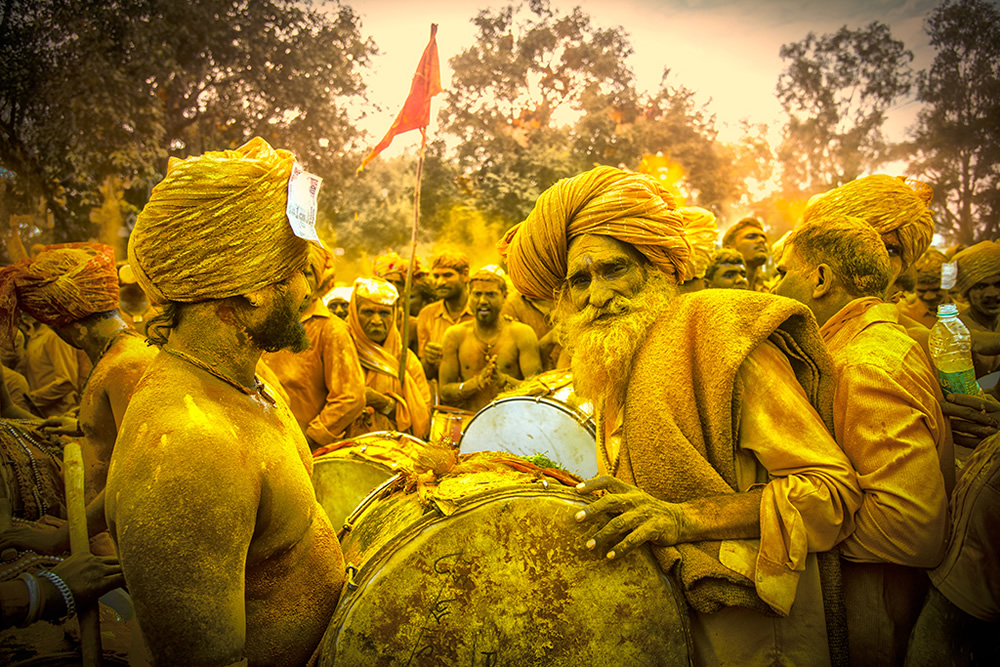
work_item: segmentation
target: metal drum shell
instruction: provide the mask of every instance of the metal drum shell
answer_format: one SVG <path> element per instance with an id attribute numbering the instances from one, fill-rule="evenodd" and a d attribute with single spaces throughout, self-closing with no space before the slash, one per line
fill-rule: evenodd
<path id="1" fill-rule="evenodd" d="M 457 501 L 431 499 L 425 506 L 414 494 L 390 493 L 394 481 L 373 492 L 351 517 L 342 541 L 350 578 L 321 646 L 319 665 L 502 665 L 689 665 L 687 618 L 674 588 L 646 547 L 613 562 L 583 547 L 589 527 L 576 522 L 573 515 L 590 501 L 566 486 L 534 483 L 485 485 Z"/>

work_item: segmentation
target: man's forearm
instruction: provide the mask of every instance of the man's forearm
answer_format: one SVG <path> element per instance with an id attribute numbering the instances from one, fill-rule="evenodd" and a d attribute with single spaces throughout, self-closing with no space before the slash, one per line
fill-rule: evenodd
<path id="1" fill-rule="evenodd" d="M 685 502 L 680 505 L 682 519 L 680 527 L 680 543 L 696 542 L 710 540 L 755 538 L 760 536 L 760 505 L 762 497 L 762 487 L 745 492 L 697 499 Z"/>

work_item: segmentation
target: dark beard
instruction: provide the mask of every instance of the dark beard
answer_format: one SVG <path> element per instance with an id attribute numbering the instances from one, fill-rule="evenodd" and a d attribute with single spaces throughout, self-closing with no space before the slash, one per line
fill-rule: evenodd
<path id="1" fill-rule="evenodd" d="M 633 359 L 651 326 L 666 310 L 670 302 L 677 295 L 677 289 L 663 273 L 653 270 L 639 292 L 631 299 L 616 295 L 603 309 L 590 306 L 564 318 L 561 324 L 564 344 L 571 353 L 575 392 L 581 397 L 597 402 L 611 395 L 623 402 Z"/>
<path id="2" fill-rule="evenodd" d="M 263 321 L 256 325 L 246 325 L 245 329 L 250 340 L 256 347 L 266 352 L 276 352 L 283 349 L 287 349 L 294 353 L 302 352 L 310 347 L 310 341 L 303 325 L 299 320 L 299 314 L 292 303 L 283 303 L 274 308 Z"/>

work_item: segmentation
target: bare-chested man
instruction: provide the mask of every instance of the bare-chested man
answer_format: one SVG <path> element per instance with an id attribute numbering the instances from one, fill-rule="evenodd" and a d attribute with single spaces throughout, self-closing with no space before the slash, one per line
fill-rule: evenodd
<path id="1" fill-rule="evenodd" d="M 448 328 L 444 337 L 440 375 L 442 403 L 475 412 L 485 406 L 501 392 L 540 372 L 541 364 L 538 340 L 533 329 L 528 325 L 508 319 L 500 315 L 506 296 L 506 280 L 500 267 L 488 266 L 476 272 L 469 280 L 469 302 L 476 319 Z"/>
<path id="2" fill-rule="evenodd" d="M 137 332 L 126 323 L 118 309 L 118 281 L 112 248 L 101 244 L 79 243 L 49 246 L 32 260 L 26 259 L 0 272 L 0 289 L 16 295 L 17 308 L 50 326 L 64 341 L 86 353 L 93 367 L 82 394 L 79 418 L 50 418 L 42 424 L 56 433 L 80 436 L 85 468 L 85 488 L 91 534 L 99 532 L 105 528 L 103 493 L 108 467 L 120 424 L 135 386 L 156 353 Z M 6 532 L 0 542 L 0 548 L 17 547 L 58 555 L 69 548 L 68 525 L 53 518 L 35 526 L 18 526 Z M 112 553 L 111 544 L 93 547 L 103 553 Z"/>
<path id="3" fill-rule="evenodd" d="M 343 578 L 343 556 L 328 518 L 317 503 L 311 481 L 311 452 L 293 414 L 256 379 L 254 368 L 263 350 L 303 349 L 308 341 L 298 316 L 307 302 L 308 242 L 295 236 L 288 215 L 310 207 L 312 202 L 287 202 L 303 189 L 290 182 L 295 158 L 257 138 L 238 149 L 173 161 L 139 217 L 129 241 L 129 260 L 143 289 L 163 308 L 164 326 L 149 328 L 162 347 L 135 391 L 123 420 L 108 474 L 106 512 L 145 643 L 157 664 L 224 665 L 300 665 L 307 661 L 320 640 L 337 601 Z"/>

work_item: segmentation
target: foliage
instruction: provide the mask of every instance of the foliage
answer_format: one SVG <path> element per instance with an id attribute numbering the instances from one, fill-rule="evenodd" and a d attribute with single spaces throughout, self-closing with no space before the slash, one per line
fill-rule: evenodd
<path id="1" fill-rule="evenodd" d="M 441 116 L 443 130 L 457 139 L 456 156 L 460 172 L 472 181 L 477 207 L 487 216 L 500 218 L 511 224 L 524 218 L 540 193 L 559 179 L 577 171 L 567 148 L 568 136 L 565 124 L 573 117 L 595 106 L 603 107 L 620 97 L 632 95 L 633 75 L 624 62 L 633 50 L 621 28 L 606 29 L 593 26 L 590 17 L 579 8 L 564 16 L 550 9 L 547 0 L 532 0 L 526 7 L 510 5 L 497 10 L 483 10 L 472 20 L 479 31 L 473 45 L 450 60 L 453 69 L 452 86 L 447 93 Z"/>
<path id="2" fill-rule="evenodd" d="M 811 31 L 803 41 L 782 45 L 780 55 L 789 64 L 777 83 L 778 98 L 789 118 L 779 156 L 784 166 L 785 186 L 810 191 L 832 187 L 854 179 L 886 160 L 889 155 L 889 147 L 881 130 L 886 112 L 896 100 L 908 94 L 913 81 L 909 65 L 914 55 L 901 42 L 892 38 L 889 27 L 874 21 L 864 29 L 850 30 L 845 26 L 835 33 L 818 37 Z"/>
<path id="3" fill-rule="evenodd" d="M 194 4 L 177 0 L 10 0 L 4 4 L 0 30 L 0 164 L 12 174 L 13 211 L 32 210 L 41 198 L 56 217 L 56 230 L 66 237 L 78 239 L 91 235 L 86 210 L 100 203 L 99 185 L 112 173 L 143 194 L 165 171 L 167 154 L 180 157 L 215 149 L 236 147 L 256 134 L 294 152 L 306 168 L 325 177 L 327 202 L 355 164 L 340 152 L 357 138 L 347 103 L 364 92 L 360 74 L 374 48 L 370 41 L 360 39 L 357 17 L 349 7 L 322 2 L 315 6 L 291 0 L 203 0 Z"/>
<path id="4" fill-rule="evenodd" d="M 947 0 L 932 12 L 924 24 L 936 53 L 931 69 L 920 72 L 918 79 L 918 99 L 927 105 L 919 114 L 915 134 L 917 157 L 912 167 L 916 174 L 934 185 L 938 232 L 967 245 L 983 239 L 995 239 L 1000 233 L 1000 8 L 985 0 Z"/>

